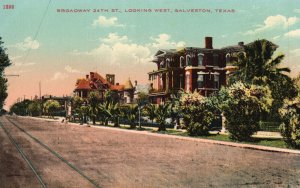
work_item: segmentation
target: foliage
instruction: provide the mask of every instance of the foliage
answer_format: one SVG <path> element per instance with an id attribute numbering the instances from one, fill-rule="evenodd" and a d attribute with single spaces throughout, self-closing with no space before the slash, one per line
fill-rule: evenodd
<path id="1" fill-rule="evenodd" d="M 148 118 L 152 121 L 152 125 L 153 123 L 153 122 L 156 116 L 155 112 L 156 108 L 156 105 L 150 103 L 148 104 L 147 104 L 144 108 L 145 113 Z"/>
<path id="2" fill-rule="evenodd" d="M 129 123 L 131 129 L 137 128 L 136 127 L 136 122 L 139 116 L 139 106 L 137 105 L 131 105 L 127 106 L 123 108 L 122 107 L 122 112 L 123 116 Z"/>
<path id="3" fill-rule="evenodd" d="M 115 103 L 119 102 L 120 96 L 119 98 L 118 92 L 111 90 L 107 90 L 104 94 L 104 101 L 111 103 Z"/>
<path id="4" fill-rule="evenodd" d="M 42 111 L 41 104 L 37 101 L 32 101 L 28 106 L 27 108 L 28 112 L 31 116 L 39 116 Z"/>
<path id="5" fill-rule="evenodd" d="M 11 65 L 8 55 L 6 52 L 6 49 L 1 45 L 5 42 L 2 42 L 2 38 L 0 36 L 0 111 L 2 110 L 4 103 L 4 102 L 8 95 L 7 94 L 7 80 L 8 79 L 4 78 L 4 72 L 5 68 L 6 68 Z"/>
<path id="6" fill-rule="evenodd" d="M 114 126 L 117 127 L 119 126 L 119 118 L 121 114 L 121 111 L 118 103 L 109 102 L 105 102 L 99 106 L 100 111 L 99 112 L 103 117 L 104 115 L 105 121 L 105 125 L 108 125 L 108 121 L 110 118 L 113 122 L 114 120 Z"/>
<path id="7" fill-rule="evenodd" d="M 249 44 L 244 46 L 245 50 L 244 52 L 238 54 L 238 61 L 232 63 L 239 68 L 231 75 L 229 83 L 233 84 L 237 81 L 242 81 L 243 83 L 252 84 L 263 86 L 268 86 L 272 92 L 272 97 L 274 101 L 271 108 L 269 113 L 264 113 L 263 119 L 271 121 L 277 120 L 279 117 L 278 110 L 282 105 L 285 98 L 291 99 L 297 95 L 297 90 L 292 80 L 286 73 L 290 73 L 290 69 L 286 67 L 281 67 L 282 62 L 284 58 L 284 54 L 280 54 L 274 57 L 273 56 L 278 46 L 269 41 L 264 39 L 262 40 L 257 40 Z"/>
<path id="8" fill-rule="evenodd" d="M 92 117 L 93 123 L 94 124 L 96 123 L 96 119 L 98 115 L 99 111 L 99 107 L 100 101 L 101 100 L 100 96 L 98 92 L 90 92 L 88 96 L 88 108 L 89 112 L 88 112 L 91 117 Z"/>
<path id="9" fill-rule="evenodd" d="M 10 114 L 14 114 L 22 116 L 28 115 L 28 107 L 31 103 L 31 101 L 27 99 L 24 100 L 20 102 L 14 103 L 10 108 Z"/>
<path id="10" fill-rule="evenodd" d="M 205 97 L 201 95 L 197 92 L 196 91 L 192 93 L 186 93 L 181 96 L 180 101 L 181 106 L 183 115 L 183 120 L 187 129 L 188 133 L 192 136 L 207 135 L 209 134 L 209 127 L 211 123 L 214 118 L 214 116 L 213 112 L 208 109 L 208 98 Z"/>
<path id="11" fill-rule="evenodd" d="M 61 107 L 58 101 L 50 99 L 51 100 L 47 100 L 44 104 L 43 107 L 44 105 L 44 110 L 47 115 L 48 113 L 48 115 L 53 117 L 54 112 L 60 109 Z"/>
<path id="12" fill-rule="evenodd" d="M 143 92 L 139 92 L 138 94 L 137 103 L 139 106 L 143 106 L 149 104 L 149 98 L 147 94 Z"/>
<path id="13" fill-rule="evenodd" d="M 300 96 L 296 96 L 293 100 L 285 100 L 284 103 L 283 107 L 278 110 L 283 121 L 283 122 L 280 126 L 280 130 L 283 137 L 287 145 L 294 148 L 300 148 Z"/>
<path id="14" fill-rule="evenodd" d="M 226 118 L 226 127 L 230 134 L 230 138 L 234 140 L 243 141 L 250 140 L 252 134 L 253 134 L 259 130 L 259 126 L 260 116 L 261 112 L 268 111 L 271 105 L 273 100 L 271 96 L 271 93 L 268 87 L 265 87 L 253 85 L 246 85 L 241 82 L 237 82 L 225 90 L 224 88 L 219 92 L 223 99 L 221 106 L 223 113 Z"/>
<path id="15" fill-rule="evenodd" d="M 162 104 L 155 106 L 155 117 L 156 121 L 159 125 L 158 131 L 166 131 L 166 119 L 170 117 L 170 104 L 166 103 L 164 104 Z"/>

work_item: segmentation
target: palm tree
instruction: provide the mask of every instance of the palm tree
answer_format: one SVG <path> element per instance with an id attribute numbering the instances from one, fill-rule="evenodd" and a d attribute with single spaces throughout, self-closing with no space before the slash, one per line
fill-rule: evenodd
<path id="1" fill-rule="evenodd" d="M 156 105 L 150 103 L 149 105 L 148 103 L 147 107 L 146 105 L 144 109 L 146 114 L 152 122 L 152 124 L 155 122 L 153 122 L 156 116 L 155 112 L 156 108 Z"/>
<path id="2" fill-rule="evenodd" d="M 120 108 L 118 103 L 108 102 L 106 102 L 99 106 L 101 114 L 104 116 L 105 120 L 105 125 L 108 125 L 108 119 L 112 119 L 114 122 L 114 126 L 117 127 L 119 126 L 119 118 L 121 114 Z"/>
<path id="3" fill-rule="evenodd" d="M 170 105 L 168 104 L 163 104 L 156 106 L 155 112 L 156 116 L 156 120 L 159 125 L 158 131 L 166 131 L 166 119 L 170 117 Z"/>
<path id="4" fill-rule="evenodd" d="M 139 112 L 139 106 L 137 105 L 132 105 L 128 106 L 129 107 L 123 109 L 123 114 L 126 120 L 128 120 L 129 124 L 131 129 L 134 129 L 136 126 L 136 122 L 138 118 Z"/>
<path id="5" fill-rule="evenodd" d="M 268 114 L 264 114 L 262 119 L 274 120 L 279 119 L 278 108 L 282 106 L 284 98 L 288 98 L 291 99 L 297 95 L 297 89 L 293 83 L 292 79 L 286 74 L 290 72 L 290 69 L 286 67 L 281 67 L 282 62 L 284 58 L 283 54 L 278 55 L 275 57 L 273 57 L 274 53 L 278 47 L 278 46 L 269 41 L 264 39 L 262 40 L 257 40 L 245 46 L 245 52 L 238 54 L 238 61 L 232 63 L 239 68 L 231 75 L 229 83 L 232 84 L 237 81 L 241 81 L 245 83 L 254 84 L 264 86 L 268 86 L 272 92 L 273 104 L 269 113 Z"/>
<path id="6" fill-rule="evenodd" d="M 245 83 L 248 83 L 262 85 L 268 85 L 273 82 L 279 77 L 285 77 L 283 78 L 289 77 L 285 74 L 290 72 L 290 69 L 286 67 L 281 68 L 280 66 L 284 57 L 284 54 L 279 55 L 272 59 L 274 53 L 278 47 L 278 46 L 269 41 L 264 39 L 262 40 L 257 40 L 245 46 L 245 52 L 239 53 L 238 56 L 238 61 L 232 63 L 239 68 L 232 74 L 231 78 L 234 82 L 239 80 Z"/>
<path id="7" fill-rule="evenodd" d="M 94 125 L 95 125 L 97 116 L 99 111 L 100 96 L 98 92 L 90 92 L 88 96 L 89 113 L 92 118 L 93 124 Z"/>

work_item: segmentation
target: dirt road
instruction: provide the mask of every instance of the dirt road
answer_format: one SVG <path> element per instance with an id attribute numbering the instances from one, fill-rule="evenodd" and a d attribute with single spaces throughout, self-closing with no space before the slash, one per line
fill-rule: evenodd
<path id="1" fill-rule="evenodd" d="M 198 142 L 136 134 L 115 129 L 105 129 L 63 124 L 23 118 L 16 118 L 8 117 L 8 119 L 56 152 L 101 187 L 289 187 L 300 187 L 300 155 L 260 151 Z M 30 158 L 48 187 L 94 187 L 94 185 L 73 169 L 38 144 L 31 138 L 8 121 L 4 116 L 0 120 L 4 126 L 24 149 L 24 153 Z M 36 178 L 15 148 L 10 142 L 2 129 L 0 129 L 0 138 L 1 142 L 0 153 L 0 177 L 1 187 L 40 187 Z"/>

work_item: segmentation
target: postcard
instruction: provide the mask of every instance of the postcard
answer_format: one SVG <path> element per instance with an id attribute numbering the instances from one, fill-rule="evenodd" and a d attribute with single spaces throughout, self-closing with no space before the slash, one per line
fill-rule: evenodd
<path id="1" fill-rule="evenodd" d="M 300 64 L 300 3 L 296 0 L 261 1 L 223 0 L 79 0 L 75 1 L 61 0 L 0 0 L 0 155 L 0 187 L 235 187 L 300 187 Z"/>

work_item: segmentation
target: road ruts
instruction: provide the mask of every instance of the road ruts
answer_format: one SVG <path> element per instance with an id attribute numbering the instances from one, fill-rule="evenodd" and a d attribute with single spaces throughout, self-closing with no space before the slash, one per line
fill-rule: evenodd
<path id="1" fill-rule="evenodd" d="M 46 145 L 44 143 L 27 132 L 12 121 L 7 118 L 2 117 L 0 123 L 1 128 L 3 129 L 6 135 L 10 140 L 12 144 L 16 147 L 18 152 L 32 171 L 39 183 L 38 187 L 44 187 L 42 188 L 51 187 L 94 187 L 98 188 L 100 186 L 76 167 L 69 162 L 56 152 Z M 25 183 L 25 187 L 32 187 L 32 185 L 26 185 Z M 35 184 L 34 188 L 37 184 Z"/>

